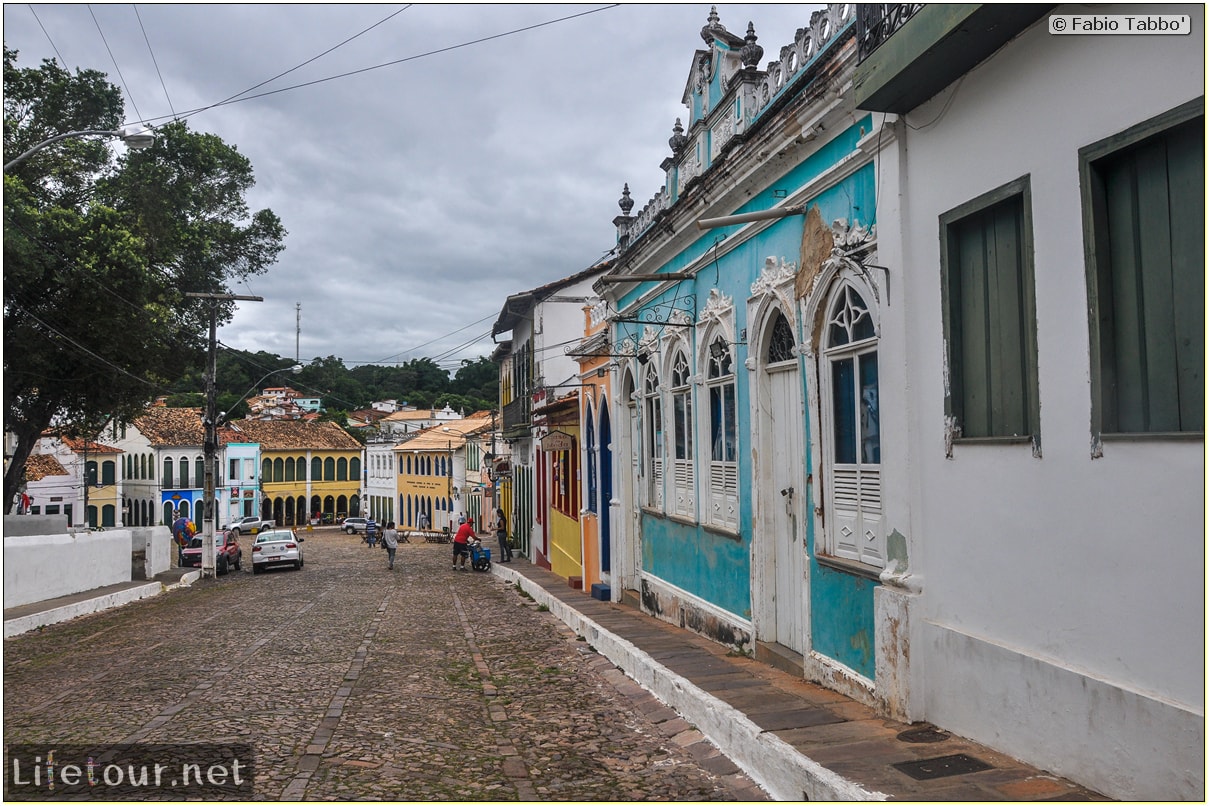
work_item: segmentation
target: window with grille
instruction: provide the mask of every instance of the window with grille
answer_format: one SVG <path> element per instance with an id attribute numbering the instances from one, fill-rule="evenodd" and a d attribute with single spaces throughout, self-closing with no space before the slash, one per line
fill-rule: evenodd
<path id="1" fill-rule="evenodd" d="M 643 387 L 644 425 L 644 439 L 643 450 L 647 470 L 646 505 L 656 509 L 663 509 L 663 486 L 664 462 L 662 405 L 660 395 L 658 374 L 652 361 L 647 367 Z"/>
<path id="2" fill-rule="evenodd" d="M 878 340 L 872 314 L 860 289 L 842 282 L 831 296 L 824 335 L 825 344 L 820 375 L 825 412 L 824 476 L 826 553 L 880 568 L 885 564 L 885 550 L 882 522 L 880 447 L 880 395 L 878 373 Z"/>
<path id="3" fill-rule="evenodd" d="M 691 379 L 687 357 L 683 350 L 678 350 L 673 360 L 670 389 L 672 422 L 672 513 L 692 518 L 696 515 L 695 490 L 696 486 L 693 441 L 692 396 Z"/>
<path id="4" fill-rule="evenodd" d="M 738 529 L 738 490 L 736 385 L 731 347 L 720 334 L 709 343 L 706 378 L 706 392 L 709 403 L 708 418 L 708 429 L 710 448 L 709 475 L 709 522 L 713 525 L 733 530 Z"/>

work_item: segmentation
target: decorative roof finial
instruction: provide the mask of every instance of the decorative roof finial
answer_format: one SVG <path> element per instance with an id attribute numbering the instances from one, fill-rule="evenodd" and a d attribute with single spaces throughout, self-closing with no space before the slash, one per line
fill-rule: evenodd
<path id="1" fill-rule="evenodd" d="M 630 192 L 628 187 L 628 183 L 625 183 L 623 190 L 622 198 L 617 202 L 623 214 L 628 217 L 635 203 L 630 197 Z"/>
<path id="2" fill-rule="evenodd" d="M 702 28 L 701 35 L 704 41 L 708 44 L 712 44 L 713 40 L 712 32 L 719 31 L 726 31 L 725 27 L 721 25 L 716 5 L 713 5 L 710 14 L 707 20 L 707 25 Z"/>
<path id="3" fill-rule="evenodd" d="M 681 121 L 678 117 L 673 128 L 673 135 L 668 142 L 674 156 L 677 155 L 683 150 L 689 139 L 684 135 Z"/>
<path id="4" fill-rule="evenodd" d="M 746 44 L 740 49 L 740 55 L 744 68 L 756 68 L 763 55 L 764 51 L 762 47 L 756 44 L 757 38 L 754 29 L 754 25 L 750 20 L 745 39 Z"/>

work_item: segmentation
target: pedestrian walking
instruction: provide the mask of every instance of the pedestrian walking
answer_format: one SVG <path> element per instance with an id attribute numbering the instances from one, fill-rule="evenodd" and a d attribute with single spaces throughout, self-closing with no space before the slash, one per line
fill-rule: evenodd
<path id="1" fill-rule="evenodd" d="M 370 519 L 366 524 L 366 542 L 371 548 L 376 546 L 378 535 L 377 523 Z"/>
<path id="2" fill-rule="evenodd" d="M 499 545 L 500 555 L 500 562 L 511 562 L 512 556 L 512 551 L 509 545 L 507 535 L 507 524 L 505 514 L 501 508 L 497 508 L 495 512 L 495 519 L 494 526 Z"/>
<path id="3" fill-rule="evenodd" d="M 393 570 L 395 559 L 396 550 L 398 545 L 397 534 L 394 521 L 388 521 L 384 530 L 382 539 L 384 548 L 387 552 L 388 558 L 388 570 Z"/>
<path id="4" fill-rule="evenodd" d="M 463 522 L 455 534 L 453 541 L 453 569 L 466 571 L 466 563 L 470 553 L 469 548 L 469 542 L 475 538 L 474 527 L 468 522 Z"/>

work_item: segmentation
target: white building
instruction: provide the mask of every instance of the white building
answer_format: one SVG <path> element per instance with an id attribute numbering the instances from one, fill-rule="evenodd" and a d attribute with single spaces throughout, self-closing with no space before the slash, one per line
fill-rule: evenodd
<path id="1" fill-rule="evenodd" d="M 1017 6 L 892 6 L 878 37 L 862 40 L 856 107 L 873 112 L 879 178 L 878 251 L 869 272 L 878 289 L 883 453 L 902 460 L 883 465 L 881 506 L 891 551 L 877 596 L 878 694 L 893 712 L 959 733 L 1108 795 L 1129 800 L 1203 800 L 1205 659 L 1204 388 L 1204 6 L 1058 6 L 1044 12 Z M 1192 31 L 1183 35 L 1063 36 L 1049 33 L 1051 15 L 1185 15 Z"/>

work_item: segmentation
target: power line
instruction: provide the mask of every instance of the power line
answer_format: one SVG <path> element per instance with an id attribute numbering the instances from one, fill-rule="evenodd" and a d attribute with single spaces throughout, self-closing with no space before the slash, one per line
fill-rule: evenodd
<path id="1" fill-rule="evenodd" d="M 176 117 L 174 106 L 172 103 L 156 58 L 139 13 L 137 5 L 133 6 L 144 40 L 146 43 L 162 87 L 174 118 Z"/>
<path id="2" fill-rule="evenodd" d="M 141 122 L 143 119 L 132 94 L 130 92 L 120 68 L 116 60 L 98 21 L 90 6 L 89 4 L 88 9 L 104 45 L 112 61 L 121 81 L 126 94 L 135 110 L 136 115 Z"/>
<path id="3" fill-rule="evenodd" d="M 182 119 L 216 107 L 265 97 L 279 93 L 307 87 L 392 66 L 506 37 L 618 7 L 621 4 L 614 4 L 489 36 L 391 61 L 303 83 L 244 97 L 235 97 L 183 113 Z M 151 118 L 144 122 L 165 119 L 161 118 Z"/>
<path id="4" fill-rule="evenodd" d="M 32 4 L 28 4 L 27 6 L 36 21 L 49 42 L 64 70 L 68 71 L 69 67 L 59 52 L 56 44 L 43 24 L 34 9 Z"/>

